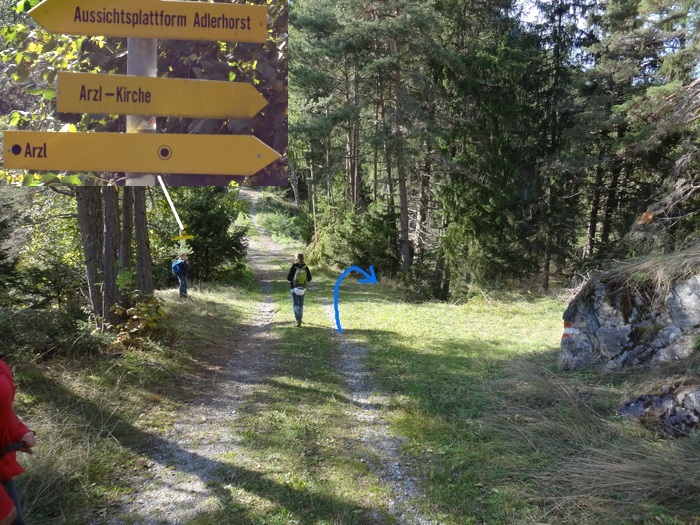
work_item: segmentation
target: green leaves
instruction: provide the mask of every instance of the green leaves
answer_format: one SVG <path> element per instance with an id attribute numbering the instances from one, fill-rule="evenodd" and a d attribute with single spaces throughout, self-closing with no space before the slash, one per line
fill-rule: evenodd
<path id="1" fill-rule="evenodd" d="M 19 14 L 20 13 L 28 12 L 30 10 L 41 2 L 41 0 L 19 0 L 15 5 L 15 12 Z"/>

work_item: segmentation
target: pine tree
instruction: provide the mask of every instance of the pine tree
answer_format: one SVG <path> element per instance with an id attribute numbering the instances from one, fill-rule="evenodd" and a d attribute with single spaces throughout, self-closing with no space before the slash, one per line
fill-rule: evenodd
<path id="1" fill-rule="evenodd" d="M 5 188 L 4 191 L 0 191 L 0 305 L 7 304 L 11 301 L 11 293 L 16 273 L 16 257 L 10 254 L 9 242 L 11 238 L 13 224 L 17 211 L 10 195 Z"/>

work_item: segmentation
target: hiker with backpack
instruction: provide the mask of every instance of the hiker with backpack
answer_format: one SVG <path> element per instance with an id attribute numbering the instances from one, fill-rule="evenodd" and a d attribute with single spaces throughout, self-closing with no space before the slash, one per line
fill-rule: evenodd
<path id="1" fill-rule="evenodd" d="M 0 359 L 0 483 L 2 487 L 0 491 L 0 525 L 23 525 L 22 509 L 18 492 L 14 482 L 13 478 L 24 472 L 24 468 L 17 462 L 16 451 L 32 454 L 32 448 L 36 443 L 36 435 L 16 415 L 13 407 L 15 394 L 14 382 L 11 369 L 4 360 Z"/>
<path id="2" fill-rule="evenodd" d="M 304 262 L 304 255 L 298 252 L 295 257 L 295 261 L 288 272 L 287 279 L 290 283 L 293 302 L 294 313 L 296 321 L 296 326 L 300 328 L 302 321 L 303 311 L 304 295 L 307 283 L 312 281 L 311 272 Z"/>
<path id="3" fill-rule="evenodd" d="M 190 265 L 189 264 L 186 253 L 182 253 L 176 261 L 172 265 L 172 273 L 178 278 L 179 284 L 179 293 L 181 298 L 188 298 L 188 291 L 187 289 L 188 285 L 187 278 Z"/>

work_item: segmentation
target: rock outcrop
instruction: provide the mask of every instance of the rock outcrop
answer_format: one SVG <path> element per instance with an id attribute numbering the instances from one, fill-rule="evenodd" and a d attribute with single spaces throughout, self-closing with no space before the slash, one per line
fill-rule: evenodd
<path id="1" fill-rule="evenodd" d="M 596 367 L 607 370 L 650 365 L 689 357 L 695 351 L 700 333 L 700 273 L 672 280 L 666 286 L 660 286 L 657 281 L 642 274 L 631 273 L 621 278 L 619 274 L 603 274 L 585 285 L 570 304 L 563 315 L 565 330 L 561 342 L 560 366 L 565 369 L 575 370 L 587 367 Z"/>
<path id="2" fill-rule="evenodd" d="M 616 410 L 618 415 L 638 420 L 646 426 L 654 428 L 672 437 L 686 437 L 700 428 L 700 387 L 683 387 L 674 385 L 664 388 L 660 393 L 652 394 L 646 394 L 628 402 Z"/>

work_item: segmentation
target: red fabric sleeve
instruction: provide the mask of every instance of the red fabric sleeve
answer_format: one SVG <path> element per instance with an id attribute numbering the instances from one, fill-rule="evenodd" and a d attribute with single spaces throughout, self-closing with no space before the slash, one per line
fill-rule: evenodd
<path id="1" fill-rule="evenodd" d="M 5 432 L 7 432 L 6 436 L 13 442 L 18 442 L 30 430 L 17 416 L 12 407 L 15 395 L 15 390 L 10 367 L 4 361 L 0 360 L 0 371 L 7 379 L 2 392 L 4 406 L 1 414 L 8 419 L 4 424 L 6 428 Z"/>
<path id="2" fill-rule="evenodd" d="M 20 441 L 21 439 L 29 430 L 27 426 L 19 420 L 14 411 L 13 406 L 15 391 L 11 370 L 7 364 L 0 359 L 0 451 L 12 443 Z M 12 452 L 0 458 L 0 481 L 6 481 L 24 472 L 24 468 L 16 461 L 16 453 Z"/>
<path id="3" fill-rule="evenodd" d="M 33 431 L 27 427 L 15 414 L 14 418 L 15 422 L 12 441 L 15 442 L 19 442 L 25 434 Z"/>

